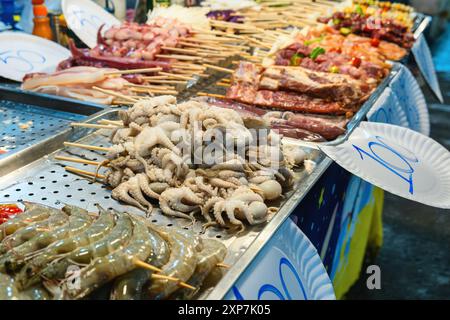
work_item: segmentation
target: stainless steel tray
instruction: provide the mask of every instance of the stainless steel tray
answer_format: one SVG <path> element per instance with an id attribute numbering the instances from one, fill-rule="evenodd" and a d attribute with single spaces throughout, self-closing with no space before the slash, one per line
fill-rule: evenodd
<path id="1" fill-rule="evenodd" d="M 82 150 L 78 148 L 65 148 L 62 143 L 64 139 L 75 140 L 87 130 L 70 129 L 70 134 L 60 134 L 40 146 L 46 150 L 50 150 L 47 155 L 35 161 L 0 178 L 0 202 L 28 200 L 60 208 L 64 204 L 70 204 L 79 206 L 89 210 L 96 211 L 94 204 L 98 203 L 106 208 L 143 214 L 139 209 L 120 203 L 111 198 L 111 190 L 101 183 L 66 172 L 63 166 L 68 165 L 93 172 L 96 167 L 79 164 L 58 161 L 54 159 L 55 155 L 77 156 L 96 161 L 101 161 L 104 157 L 103 152 Z M 223 229 L 211 227 L 202 236 L 220 240 L 228 247 L 228 254 L 224 262 L 232 266 L 218 285 L 202 293 L 199 298 L 221 298 L 243 270 L 285 219 L 298 204 L 329 164 L 322 153 L 315 150 L 307 150 L 309 158 L 317 162 L 317 166 L 313 173 L 309 174 L 302 168 L 296 171 L 296 185 L 287 195 L 282 203 L 281 209 L 269 223 L 259 226 L 248 226 L 245 232 L 238 236 Z M 171 218 L 156 211 L 150 218 L 152 222 L 161 225 L 192 229 L 195 233 L 202 234 L 201 221 L 189 226 L 187 220 Z M 90 130 L 89 134 L 77 141 L 81 143 L 102 146 L 109 146 L 108 130 Z M 118 109 L 111 109 L 102 112 L 90 118 L 88 122 L 94 122 L 100 119 L 117 119 Z M 50 145 L 55 145 L 59 148 L 53 152 Z"/>

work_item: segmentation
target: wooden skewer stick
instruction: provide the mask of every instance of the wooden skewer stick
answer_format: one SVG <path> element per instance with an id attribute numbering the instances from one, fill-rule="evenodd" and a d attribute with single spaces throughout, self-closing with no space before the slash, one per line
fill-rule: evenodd
<path id="1" fill-rule="evenodd" d="M 231 85 L 229 83 L 217 82 L 216 83 L 217 86 L 226 87 L 230 87 Z"/>
<path id="2" fill-rule="evenodd" d="M 234 71 L 230 69 L 225 68 L 212 65 L 208 64 L 202 64 L 208 68 L 215 70 L 224 72 L 232 74 L 233 72 L 234 74 Z"/>
<path id="3" fill-rule="evenodd" d="M 176 89 L 172 86 L 168 86 L 150 85 L 146 85 L 130 84 L 126 84 L 126 86 L 138 88 L 145 89 L 169 90 L 174 90 Z"/>
<path id="4" fill-rule="evenodd" d="M 184 60 L 193 61 L 201 59 L 201 57 L 197 57 L 185 55 L 175 55 L 177 54 L 172 55 L 156 54 L 158 55 L 154 55 L 158 58 L 164 58 L 171 59 Z"/>
<path id="5" fill-rule="evenodd" d="M 79 123 L 73 122 L 69 124 L 71 125 L 69 126 L 78 127 L 92 128 L 101 129 L 113 129 L 118 128 L 115 126 L 99 124 L 85 123 Z"/>
<path id="6" fill-rule="evenodd" d="M 61 156 L 55 156 L 54 158 L 57 160 L 65 161 L 70 162 L 87 164 L 91 165 L 95 165 L 97 166 L 102 164 L 102 163 L 97 161 L 93 161 L 81 158 L 76 158 Z"/>
<path id="7" fill-rule="evenodd" d="M 77 143 L 68 142 L 64 142 L 64 145 L 70 147 L 77 147 L 82 149 L 91 150 L 101 151 L 108 152 L 112 149 L 109 148 L 96 146 L 88 145 Z"/>
<path id="8" fill-rule="evenodd" d="M 196 290 L 196 288 L 184 282 L 180 281 L 180 279 L 173 277 L 163 275 L 159 274 L 153 274 L 152 277 L 156 279 L 164 279 L 166 280 L 178 282 L 178 285 L 192 290 Z M 138 259 L 134 258 L 133 263 L 138 267 L 144 268 L 154 272 L 162 272 L 162 270 L 161 269 L 151 265 Z"/>
<path id="9" fill-rule="evenodd" d="M 184 76 L 181 75 L 168 73 L 164 72 L 160 72 L 159 74 L 174 78 L 184 80 L 195 80 L 195 78 Z"/>
<path id="10" fill-rule="evenodd" d="M 161 47 L 161 49 L 169 51 L 172 51 L 177 52 L 190 54 L 197 55 L 197 51 L 196 50 L 188 49 L 179 48 L 173 47 Z"/>
<path id="11" fill-rule="evenodd" d="M 150 79 L 143 79 L 150 83 L 154 83 L 169 84 L 186 84 L 187 82 L 188 81 L 176 80 L 168 80 Z"/>
<path id="12" fill-rule="evenodd" d="M 218 98 L 225 99 L 226 97 L 225 95 L 215 94 L 202 92 L 198 92 L 197 95 L 200 96 L 205 96 Z"/>
<path id="13" fill-rule="evenodd" d="M 101 179 L 105 179 L 106 177 L 106 176 L 101 174 L 97 174 L 97 173 L 84 170 L 68 166 L 66 166 L 65 169 L 66 171 L 78 174 L 80 174 L 97 178 Z"/>
<path id="14" fill-rule="evenodd" d="M 106 90 L 95 86 L 91 87 L 95 90 L 99 91 L 103 93 L 118 97 L 127 101 L 136 102 L 137 102 L 137 99 L 132 98 L 125 95 L 111 90 Z"/>
<path id="15" fill-rule="evenodd" d="M 216 266 L 219 267 L 228 269 L 232 267 L 231 266 L 227 264 L 223 263 L 217 263 Z"/>
<path id="16" fill-rule="evenodd" d="M 119 120 L 112 120 L 102 119 L 98 121 L 98 123 L 103 124 L 108 124 L 118 126 L 120 127 L 123 126 L 123 121 Z"/>
<path id="17" fill-rule="evenodd" d="M 106 75 L 117 75 L 126 74 L 139 73 L 143 73 L 158 72 L 163 70 L 163 69 L 159 67 L 154 67 L 156 68 L 143 68 L 137 69 L 121 70 L 115 71 L 105 72 Z"/>
<path id="18" fill-rule="evenodd" d="M 143 88 L 134 87 L 130 87 L 130 90 L 135 92 L 142 93 L 149 93 L 168 94 L 178 94 L 178 91 L 174 90 L 161 89 Z"/>

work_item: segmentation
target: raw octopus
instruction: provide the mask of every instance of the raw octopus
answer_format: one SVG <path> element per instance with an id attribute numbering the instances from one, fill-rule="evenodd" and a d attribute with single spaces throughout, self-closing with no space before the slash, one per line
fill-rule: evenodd
<path id="1" fill-rule="evenodd" d="M 279 199 L 284 189 L 291 188 L 293 181 L 293 174 L 284 161 L 279 143 L 280 139 L 277 134 L 268 130 L 261 121 L 245 122 L 239 113 L 234 110 L 215 107 L 203 101 L 191 100 L 178 104 L 174 96 L 161 96 L 140 101 L 128 110 L 119 112 L 124 126 L 114 131 L 111 137 L 113 145 L 107 155 L 109 168 L 106 174 L 106 182 L 113 188 L 112 197 L 151 213 L 155 201 L 166 215 L 194 220 L 201 215 L 206 221 L 205 227 L 213 225 L 224 227 L 231 225 L 242 231 L 246 228 L 244 222 L 252 225 L 266 222 L 276 210 L 264 202 Z M 215 146 L 215 152 L 223 152 L 223 160 L 207 162 L 211 154 L 204 154 L 202 148 Z M 269 134 L 264 142 L 260 136 L 253 135 L 249 123 L 258 124 L 256 127 Z M 244 154 L 239 154 L 226 148 L 226 144 L 231 142 L 242 148 Z M 223 135 L 226 139 L 218 143 L 217 138 Z"/>

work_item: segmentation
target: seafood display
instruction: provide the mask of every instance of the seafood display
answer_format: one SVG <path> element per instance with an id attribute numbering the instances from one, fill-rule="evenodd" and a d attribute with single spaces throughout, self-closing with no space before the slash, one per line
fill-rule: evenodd
<path id="1" fill-rule="evenodd" d="M 66 205 L 60 210 L 25 201 L 25 212 L 9 221 L 8 227 L 2 225 L 4 237 L 1 243 L 4 250 L 0 256 L 0 299 L 17 300 L 80 299 L 85 298 L 127 300 L 162 299 L 192 299 L 201 289 L 204 281 L 223 261 L 227 253 L 226 247 L 219 241 L 201 238 L 186 230 L 160 227 L 152 224 L 142 217 L 131 214 L 106 211 L 99 207 L 99 213 L 90 213 L 83 209 Z M 23 238 L 25 228 L 30 237 Z M 23 243 L 13 242 L 22 237 Z M 33 229 L 34 235 L 29 234 Z"/>
<path id="2" fill-rule="evenodd" d="M 232 109 L 219 108 L 199 99 L 177 104 L 176 98 L 172 96 L 159 96 L 151 99 L 140 101 L 127 111 L 119 111 L 123 127 L 118 127 L 111 136 L 112 146 L 106 156 L 108 160 L 104 163 L 107 167 L 105 181 L 113 188 L 112 193 L 113 198 L 135 206 L 149 213 L 153 210 L 153 202 L 157 203 L 164 214 L 193 221 L 198 217 L 202 217 L 206 222 L 205 227 L 215 225 L 222 227 L 231 226 L 241 232 L 245 229 L 245 223 L 252 225 L 264 223 L 278 210 L 265 204 L 280 198 L 283 192 L 291 187 L 293 182 L 293 174 L 289 168 L 291 165 L 284 159 L 280 143 L 280 137 L 267 129 L 265 121 L 255 117 L 241 117 L 239 113 Z M 241 154 L 229 145 L 230 143 L 241 149 Z M 262 130 L 255 134 L 251 129 Z"/>

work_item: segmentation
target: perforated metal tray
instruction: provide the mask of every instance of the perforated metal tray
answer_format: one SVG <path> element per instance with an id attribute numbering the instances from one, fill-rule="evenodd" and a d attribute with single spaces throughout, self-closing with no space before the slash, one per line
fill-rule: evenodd
<path id="1" fill-rule="evenodd" d="M 62 134 L 54 138 L 53 143 L 59 144 L 59 149 L 5 176 L 0 179 L 0 202 L 14 202 L 22 200 L 32 201 L 59 208 L 65 204 L 72 204 L 96 212 L 95 203 L 99 204 L 105 208 L 114 208 L 115 210 L 132 212 L 143 215 L 142 211 L 133 207 L 122 204 L 111 198 L 111 189 L 99 182 L 95 182 L 90 179 L 75 175 L 65 171 L 64 166 L 68 165 L 93 172 L 96 167 L 81 164 L 57 161 L 53 158 L 57 155 L 73 157 L 81 157 L 95 161 L 101 161 L 104 157 L 104 153 L 97 151 L 89 151 L 76 148 L 65 148 L 62 144 L 62 138 L 68 138 L 72 141 L 86 131 L 72 128 L 69 136 Z M 243 268 L 251 262 L 248 257 L 254 257 L 264 244 L 292 211 L 329 164 L 321 153 L 311 149 L 307 155 L 317 163 L 316 170 L 310 175 L 302 168 L 296 171 L 296 185 L 287 195 L 284 199 L 280 210 L 270 222 L 264 225 L 247 227 L 245 232 L 238 236 L 228 230 L 212 227 L 207 229 L 204 233 L 201 225 L 205 221 L 199 221 L 192 225 L 188 225 L 189 221 L 169 217 L 156 210 L 149 219 L 156 224 L 190 229 L 204 237 L 214 238 L 224 243 L 228 247 L 228 252 L 225 262 L 233 267 L 227 271 L 225 276 L 218 285 L 202 293 L 200 298 L 205 299 L 213 292 L 215 298 L 222 297 L 226 294 L 226 289 L 232 285 Z M 88 135 L 76 142 L 100 146 L 109 146 L 108 130 L 91 131 Z M 100 119 L 117 119 L 117 109 L 103 112 L 90 118 L 90 123 Z M 240 257 L 246 252 L 247 263 L 243 266 Z M 264 237 L 255 242 L 263 230 L 265 232 Z"/>

